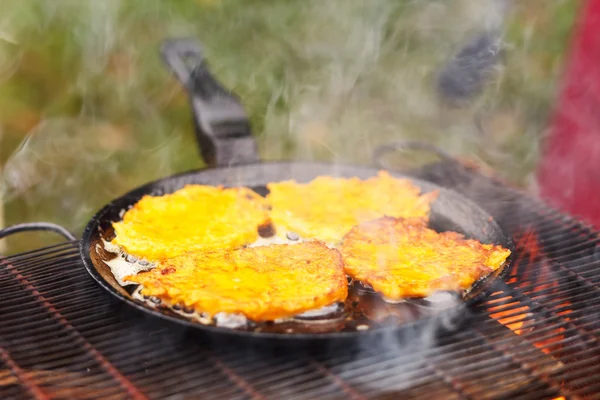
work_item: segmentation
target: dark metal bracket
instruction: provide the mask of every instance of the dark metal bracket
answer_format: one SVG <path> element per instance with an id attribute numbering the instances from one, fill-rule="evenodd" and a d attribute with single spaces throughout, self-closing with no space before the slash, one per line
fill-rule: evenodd
<path id="1" fill-rule="evenodd" d="M 180 82 L 186 89 L 190 97 L 197 137 L 201 154 L 207 164 L 212 167 L 255 163 L 259 161 L 257 146 L 252 134 L 250 124 L 246 113 L 238 97 L 230 91 L 225 89 L 211 74 L 205 63 L 201 46 L 198 42 L 188 38 L 166 40 L 161 49 L 163 59 Z"/>

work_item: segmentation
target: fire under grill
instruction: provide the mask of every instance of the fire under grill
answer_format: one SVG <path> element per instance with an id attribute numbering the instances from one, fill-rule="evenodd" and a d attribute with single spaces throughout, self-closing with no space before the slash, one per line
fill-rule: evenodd
<path id="1" fill-rule="evenodd" d="M 0 259 L 0 399 L 97 399 L 163 398 L 186 399 L 391 399 L 403 398 L 486 399 L 600 398 L 600 259 L 596 251 L 598 234 L 590 228 L 460 164 L 445 161 L 416 171 L 413 175 L 455 189 L 479 203 L 513 236 L 517 246 L 516 263 L 508 280 L 496 282 L 491 295 L 472 310 L 469 319 L 454 331 L 432 338 L 419 336 L 411 342 L 401 340 L 383 350 L 377 346 L 349 347 L 343 351 L 275 349 L 217 344 L 182 328 L 146 317 L 115 300 L 96 284 L 82 267 L 75 241 Z"/>

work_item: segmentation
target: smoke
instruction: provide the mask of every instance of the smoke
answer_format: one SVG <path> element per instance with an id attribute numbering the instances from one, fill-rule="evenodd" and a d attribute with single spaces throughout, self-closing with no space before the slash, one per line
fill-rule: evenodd
<path id="1" fill-rule="evenodd" d="M 45 1 L 32 3 L 14 2 L 0 18 L 0 95 L 0 119 L 3 145 L 0 192 L 7 209 L 5 224 L 37 220 L 46 220 L 64 225 L 74 232 L 79 232 L 94 212 L 111 199 L 140 184 L 198 164 L 193 146 L 186 145 L 181 135 L 190 123 L 184 112 L 178 125 L 169 124 L 162 110 L 171 106 L 175 96 L 182 91 L 171 79 L 158 58 L 158 42 L 140 47 L 140 21 L 133 18 L 126 2 L 112 0 L 100 2 Z"/>
<path id="2" fill-rule="evenodd" d="M 128 181 L 124 182 L 119 169 L 123 166 L 115 157 L 121 152 L 135 153 L 135 141 L 126 135 L 124 127 L 96 120 L 61 118 L 43 120 L 27 137 L 9 159 L 3 168 L 1 194 L 5 202 L 23 201 L 25 206 L 34 210 L 52 220 L 58 219 L 70 229 L 77 229 L 82 220 L 87 219 L 97 206 L 97 199 L 109 199 L 128 189 Z M 170 167 L 166 158 L 170 150 L 159 146 L 154 149 L 143 149 L 143 154 L 153 162 L 142 162 L 147 174 L 159 176 Z"/>
<path id="3" fill-rule="evenodd" d="M 466 155 L 495 167 L 499 173 L 525 183 L 536 161 L 539 136 L 559 68 L 541 68 L 532 57 L 531 40 L 555 40 L 527 18 L 529 14 L 509 14 L 505 0 L 356 0 L 255 2 L 225 1 L 167 2 L 155 0 L 52 0 L 33 2 L 14 0 L 0 4 L 0 126 L 2 134 L 2 174 L 0 185 L 3 202 L 7 205 L 6 224 L 42 219 L 62 224 L 72 231 L 80 231 L 92 213 L 113 198 L 145 182 L 201 165 L 196 150 L 186 95 L 161 62 L 157 53 L 163 38 L 189 35 L 203 42 L 209 66 L 221 82 L 239 95 L 251 118 L 263 159 L 298 159 L 369 164 L 374 147 L 394 139 L 416 139 L 431 142 L 456 155 Z M 478 93 L 459 106 L 451 106 L 440 99 L 435 83 L 440 72 L 474 36 L 488 32 L 500 35 L 497 44 L 510 50 L 500 64 L 493 64 Z M 407 354 L 418 354 L 434 346 L 441 328 L 455 328 L 452 321 L 438 320 L 421 330 L 383 337 L 382 342 Z M 527 27 L 516 37 L 503 37 L 509 15 L 516 15 Z M 547 0 L 514 6 L 534 8 L 536 16 L 551 9 Z M 411 369 L 396 365 L 409 377 Z"/>
<path id="4" fill-rule="evenodd" d="M 409 326 L 397 331 L 388 331 L 382 335 L 374 336 L 372 340 L 366 340 L 359 343 L 359 347 L 355 351 L 353 359 L 342 364 L 339 371 L 333 371 L 343 378 L 360 383 L 360 388 L 363 393 L 376 393 L 379 397 L 394 393 L 398 395 L 413 386 L 416 378 L 422 376 L 424 369 L 430 369 L 430 350 L 434 349 L 444 335 L 449 335 L 456 331 L 470 316 L 469 310 L 457 299 L 445 305 L 449 308 L 434 316 L 425 323 Z M 365 375 L 359 378 L 355 376 L 357 370 L 360 371 L 359 365 L 364 363 L 364 359 L 377 354 L 377 359 L 380 364 L 380 368 L 373 370 L 371 375 Z M 384 379 L 385 375 L 392 379 Z"/>
<path id="5" fill-rule="evenodd" d="M 440 71 L 464 43 L 480 32 L 499 35 L 506 12 L 507 2 L 490 0 L 481 2 L 455 1 L 371 2 L 347 1 L 342 8 L 338 2 L 318 3 L 308 1 L 304 11 L 311 23 L 303 34 L 283 36 L 293 60 L 301 69 L 291 65 L 286 68 L 286 78 L 274 92 L 275 99 L 268 107 L 262 144 L 267 158 L 283 158 L 314 159 L 342 162 L 367 163 L 375 146 L 393 139 L 419 139 L 439 144 L 457 154 L 473 154 L 481 135 L 474 122 L 476 114 L 486 105 L 480 101 L 452 111 L 440 102 L 439 95 L 432 84 Z M 281 142 L 282 132 L 289 132 L 288 142 Z M 482 82 L 487 89 L 494 82 Z M 286 151 L 286 146 L 295 148 L 293 152 Z"/>
<path id="6" fill-rule="evenodd" d="M 79 190 L 60 192 L 87 211 L 98 208 L 110 197 L 143 182 L 201 165 L 194 143 L 187 96 L 159 59 L 158 50 L 165 37 L 190 36 L 202 41 L 210 68 L 221 82 L 239 95 L 250 116 L 263 159 L 306 159 L 361 164 L 370 163 L 372 150 L 380 144 L 396 139 L 417 139 L 434 143 L 456 155 L 466 155 L 496 168 L 498 172 L 526 183 L 536 160 L 538 138 L 544 115 L 528 115 L 525 100 L 509 90 L 522 75 L 532 82 L 531 71 L 519 63 L 529 61 L 529 45 L 538 30 L 525 30 L 523 44 L 499 42 L 521 58 L 495 64 L 482 80 L 482 91 L 457 108 L 442 102 L 434 82 L 457 53 L 476 36 L 490 32 L 501 36 L 511 14 L 506 0 L 405 1 L 314 1 L 243 5 L 232 1 L 207 1 L 184 5 L 153 1 L 40 1 L 34 5 L 16 0 L 3 3 L 0 19 L 0 118 L 3 134 L 2 162 L 11 181 L 2 185 L 5 201 L 23 202 L 12 210 L 10 223 L 41 217 L 48 219 L 65 214 L 46 205 L 44 213 L 32 209 L 35 197 L 49 194 L 25 183 L 43 179 L 48 188 L 69 180 L 104 182 L 100 197 L 82 197 Z M 79 136 L 77 144 L 95 143 L 96 126 L 108 127 L 105 141 L 115 140 L 112 149 L 86 147 L 79 158 L 75 150 L 69 164 L 54 164 L 53 186 L 46 175 L 31 176 L 42 167 L 26 166 L 25 158 L 33 150 L 38 155 L 53 151 L 50 138 L 64 144 L 60 120 L 70 120 L 71 128 Z M 62 222 L 78 230 L 85 222 L 84 213 Z M 106 170 L 113 170 L 120 178 L 107 178 Z M 548 80 L 538 79 L 537 87 L 547 86 Z M 514 107 L 506 101 L 517 96 Z M 22 174 L 23 183 L 13 182 Z"/>

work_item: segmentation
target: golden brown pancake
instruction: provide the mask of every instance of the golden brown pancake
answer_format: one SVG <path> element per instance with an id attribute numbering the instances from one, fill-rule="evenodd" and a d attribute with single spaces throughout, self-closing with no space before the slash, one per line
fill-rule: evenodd
<path id="1" fill-rule="evenodd" d="M 268 212 L 264 198 L 247 188 L 228 188 L 198 185 L 188 185 L 174 193 L 161 196 L 145 196 L 124 214 L 122 221 L 112 223 L 117 237 L 111 242 L 124 249 L 127 253 L 153 261 L 163 258 L 176 256 L 188 251 L 200 250 L 229 249 L 252 243 L 258 238 L 257 227 L 268 222 Z"/>
<path id="2" fill-rule="evenodd" d="M 483 244 L 475 240 L 468 240 L 458 233 L 452 232 L 439 233 L 428 228 L 422 220 L 409 220 L 387 217 L 367 222 L 353 228 L 345 237 L 341 248 L 346 273 L 352 277 L 371 286 L 375 291 L 392 300 L 398 300 L 409 297 L 426 297 L 438 290 L 457 291 L 470 288 L 475 281 L 497 269 L 502 265 L 510 254 L 509 250 L 497 245 Z"/>
<path id="3" fill-rule="evenodd" d="M 200 252 L 190 252 L 168 260 L 161 261 L 157 267 L 150 271 L 127 277 L 126 280 L 143 285 L 142 294 L 157 297 L 170 305 L 181 304 L 212 316 L 220 312 L 242 314 L 253 321 L 264 321 L 290 317 L 312 309 L 318 309 L 338 301 L 344 301 L 347 295 L 347 281 L 339 251 L 329 248 L 321 242 L 305 242 L 292 245 L 274 245 L 263 247 L 243 248 L 230 251 Z"/>
<path id="4" fill-rule="evenodd" d="M 313 238 L 337 245 L 351 228 L 357 224 L 385 216 L 400 217 L 417 217 L 427 219 L 430 211 L 430 203 L 437 197 L 437 192 L 421 195 L 419 188 L 406 179 L 395 178 L 381 170 L 377 176 L 364 180 L 357 178 L 336 178 L 322 175 L 303 185 L 293 181 L 286 181 L 268 184 L 269 194 L 267 198 L 272 207 L 271 217 L 279 236 L 291 231 L 305 238 Z"/>

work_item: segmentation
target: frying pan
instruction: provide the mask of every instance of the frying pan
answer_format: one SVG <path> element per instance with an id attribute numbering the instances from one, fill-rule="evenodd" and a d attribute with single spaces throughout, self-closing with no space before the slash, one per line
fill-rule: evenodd
<path id="1" fill-rule="evenodd" d="M 351 299 L 339 307 L 338 313 L 333 317 L 297 319 L 283 324 L 266 324 L 234 329 L 202 324 L 168 308 L 152 306 L 132 295 L 134 286 L 121 287 L 105 262 L 115 255 L 106 251 L 102 243 L 113 238 L 112 223 L 121 219 L 123 212 L 132 206 L 145 195 L 161 195 L 174 192 L 188 184 L 223 185 L 227 187 L 242 186 L 249 187 L 264 195 L 269 182 L 293 179 L 299 182 L 307 182 L 320 175 L 367 178 L 377 174 L 378 168 L 310 162 L 260 162 L 256 146 L 245 111 L 237 97 L 218 83 L 207 69 L 199 44 L 187 39 L 167 40 L 161 49 L 163 58 L 189 93 L 200 150 L 207 164 L 207 168 L 167 177 L 139 187 L 112 201 L 101 209 L 88 223 L 79 242 L 80 255 L 84 266 L 94 280 L 109 293 L 138 310 L 151 316 L 210 334 L 256 340 L 311 341 L 359 339 L 381 334 L 396 333 L 429 325 L 434 321 L 456 320 L 469 313 L 465 309 L 483 298 L 494 283 L 508 274 L 512 266 L 512 256 L 496 271 L 480 280 L 467 292 L 461 295 L 446 295 L 443 301 L 428 299 L 412 299 L 393 305 L 384 302 L 367 288 L 356 284 L 351 285 Z M 451 190 L 402 174 L 390 172 L 394 176 L 411 180 L 424 193 L 436 190 L 440 193 L 431 207 L 429 226 L 438 231 L 454 230 L 484 243 L 498 244 L 514 252 L 512 241 L 488 214 L 471 201 Z M 53 224 L 43 223 L 37 225 L 20 225 L 25 231 L 37 228 L 56 231 L 71 238 L 65 230 Z M 405 141 L 404 147 L 424 149 L 427 145 Z M 20 229 L 16 226 L 0 231 L 0 238 Z M 440 157 L 448 156 L 438 151 Z"/>

